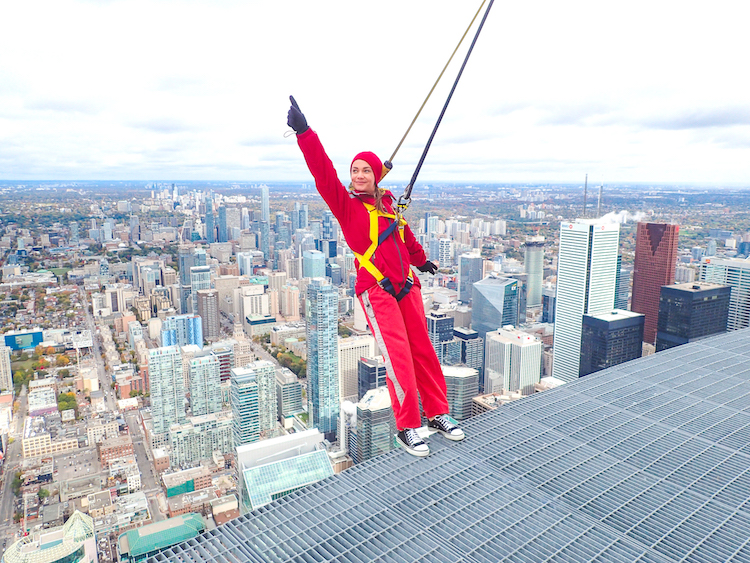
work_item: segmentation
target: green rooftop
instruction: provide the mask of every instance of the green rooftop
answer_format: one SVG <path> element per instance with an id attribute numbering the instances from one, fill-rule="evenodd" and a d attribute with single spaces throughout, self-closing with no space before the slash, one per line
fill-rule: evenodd
<path id="1" fill-rule="evenodd" d="M 120 535 L 118 539 L 118 549 L 122 560 L 133 562 L 145 560 L 148 556 L 160 550 L 197 536 L 206 528 L 203 518 L 198 513 L 189 513 L 137 528 Z"/>

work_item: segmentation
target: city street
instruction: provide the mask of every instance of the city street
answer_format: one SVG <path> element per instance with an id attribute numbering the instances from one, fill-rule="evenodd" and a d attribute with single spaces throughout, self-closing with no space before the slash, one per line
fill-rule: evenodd
<path id="1" fill-rule="evenodd" d="M 117 408 L 115 394 L 111 387 L 112 381 L 111 377 L 107 375 L 106 370 L 102 356 L 99 336 L 96 329 L 97 327 L 89 309 L 90 304 L 84 289 L 80 287 L 80 298 L 86 315 L 87 327 L 91 332 L 92 336 L 93 347 L 91 351 L 98 374 L 100 383 L 100 388 L 105 393 L 107 408 L 110 412 L 114 412 Z"/>

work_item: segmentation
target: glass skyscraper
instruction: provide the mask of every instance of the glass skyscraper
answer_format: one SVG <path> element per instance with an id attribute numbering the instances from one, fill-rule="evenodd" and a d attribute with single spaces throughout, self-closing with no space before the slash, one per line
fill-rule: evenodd
<path id="1" fill-rule="evenodd" d="M 616 223 L 608 223 L 593 219 L 579 219 L 575 222 L 561 222 L 561 228 L 558 262 L 554 341 L 553 377 L 565 382 L 573 381 L 579 377 L 579 372 L 583 316 L 612 311 L 615 299 L 620 226 Z"/>
<path id="2" fill-rule="evenodd" d="M 259 440 L 262 436 L 267 437 L 276 428 L 277 416 L 276 375 L 274 365 L 268 361 L 256 361 L 243 368 L 232 368 L 230 379 L 230 399 L 234 420 L 234 429 L 233 434 L 235 447 Z"/>
<path id="3" fill-rule="evenodd" d="M 480 337 L 485 338 L 487 333 L 494 331 L 503 326 L 511 325 L 518 326 L 518 302 L 519 282 L 515 279 L 491 275 L 473 284 L 472 295 L 472 328 L 478 332 Z"/>
<path id="4" fill-rule="evenodd" d="M 308 394 L 308 407 L 311 425 L 319 430 L 331 441 L 335 441 L 339 408 L 338 353 L 338 291 L 325 278 L 313 278 L 307 288 L 306 314 L 307 364 Z"/>
<path id="5" fill-rule="evenodd" d="M 217 357 L 212 354 L 208 354 L 204 356 L 195 357 L 189 360 L 189 372 L 190 402 L 193 417 L 219 412 L 222 406 L 220 385 L 219 362 Z"/>
<path id="6" fill-rule="evenodd" d="M 177 346 L 168 346 L 149 350 L 149 364 L 148 362 L 153 424 L 155 433 L 162 434 L 168 432 L 170 425 L 176 423 L 182 424 L 186 422 L 185 405 L 185 392 L 183 374 L 182 354 Z"/>

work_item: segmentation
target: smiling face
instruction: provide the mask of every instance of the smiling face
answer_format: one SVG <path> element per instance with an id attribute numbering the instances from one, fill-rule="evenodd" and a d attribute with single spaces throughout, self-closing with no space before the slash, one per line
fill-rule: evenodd
<path id="1" fill-rule="evenodd" d="M 375 176 L 371 166 L 364 160 L 358 159 L 353 162 L 351 168 L 351 180 L 355 191 L 370 195 L 374 195 L 376 190 L 375 181 Z"/>

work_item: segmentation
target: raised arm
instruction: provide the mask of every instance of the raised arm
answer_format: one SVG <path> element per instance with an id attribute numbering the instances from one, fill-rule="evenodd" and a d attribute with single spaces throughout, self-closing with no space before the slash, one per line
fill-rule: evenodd
<path id="1" fill-rule="evenodd" d="M 338 178 L 336 171 L 330 159 L 327 155 L 316 133 L 309 127 L 294 98 L 290 96 L 291 105 L 288 115 L 288 125 L 294 129 L 297 134 L 297 141 L 309 169 L 315 180 L 316 188 L 335 216 L 341 221 L 346 213 L 350 198 L 347 190 Z"/>

